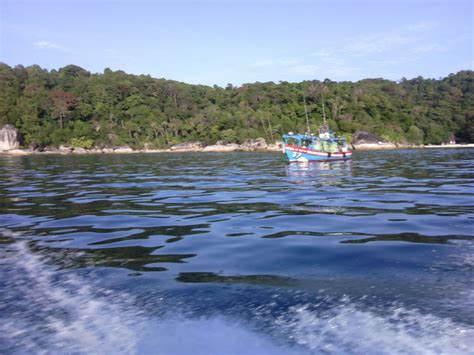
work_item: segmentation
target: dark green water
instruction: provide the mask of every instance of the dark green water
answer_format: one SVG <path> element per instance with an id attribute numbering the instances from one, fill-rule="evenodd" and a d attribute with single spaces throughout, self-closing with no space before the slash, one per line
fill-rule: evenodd
<path id="1" fill-rule="evenodd" d="M 474 346 L 474 150 L 466 149 L 375 151 L 355 153 L 353 161 L 288 165 L 278 153 L 179 154 L 0 157 L 0 270 L 1 302 L 0 349 L 1 353 L 147 353 L 170 354 L 381 353 L 469 353 Z"/>

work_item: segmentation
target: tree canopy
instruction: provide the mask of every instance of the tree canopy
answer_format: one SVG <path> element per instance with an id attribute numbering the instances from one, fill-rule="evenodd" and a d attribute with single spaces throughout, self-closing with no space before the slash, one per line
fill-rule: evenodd
<path id="1" fill-rule="evenodd" d="M 86 147 L 128 145 L 137 149 L 144 146 L 164 147 L 185 141 L 200 141 L 207 145 L 222 140 L 241 144 L 245 139 L 263 137 L 272 142 L 288 131 L 306 131 L 306 124 L 303 94 L 306 98 L 311 127 L 315 131 L 322 122 L 323 102 L 330 127 L 339 133 L 349 135 L 359 130 L 370 131 L 396 143 L 438 144 L 455 139 L 465 142 L 474 142 L 474 71 L 463 71 L 438 79 L 425 79 L 421 77 L 397 82 L 381 79 L 367 79 L 356 82 L 313 81 L 245 84 L 239 87 L 228 85 L 224 88 L 189 84 L 142 75 L 131 75 L 124 72 L 106 69 L 100 74 L 93 74 L 75 65 L 49 71 L 36 65 L 25 67 L 19 65 L 13 68 L 0 62 L 0 126 L 9 123 L 17 127 L 23 135 L 25 145 L 44 146 L 66 144 Z"/>

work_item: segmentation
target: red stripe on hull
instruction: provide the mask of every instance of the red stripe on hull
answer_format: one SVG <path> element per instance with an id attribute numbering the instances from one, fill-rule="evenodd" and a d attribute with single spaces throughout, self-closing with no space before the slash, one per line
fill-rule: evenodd
<path id="1" fill-rule="evenodd" d="M 328 157 L 328 152 L 324 152 L 312 150 L 308 148 L 306 148 L 295 146 L 285 146 L 285 149 L 295 152 L 299 153 L 303 153 L 311 155 Z M 329 156 L 336 158 L 342 158 L 347 157 L 352 155 L 352 151 L 347 151 L 349 152 L 341 153 L 330 153 L 331 155 Z"/>

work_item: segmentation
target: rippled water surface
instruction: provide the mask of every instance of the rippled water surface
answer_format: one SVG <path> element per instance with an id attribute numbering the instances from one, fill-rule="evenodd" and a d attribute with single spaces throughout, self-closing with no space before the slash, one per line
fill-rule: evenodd
<path id="1" fill-rule="evenodd" d="M 278 153 L 174 154 L 0 157 L 0 353 L 40 353 L 269 354 L 358 353 L 471 353 L 474 346 L 474 150 L 465 149 L 375 151 L 355 153 L 353 161 L 288 165 Z"/>

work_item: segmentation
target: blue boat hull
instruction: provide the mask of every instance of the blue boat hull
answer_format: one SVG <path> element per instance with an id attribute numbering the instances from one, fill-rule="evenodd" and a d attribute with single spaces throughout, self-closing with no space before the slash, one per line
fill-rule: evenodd
<path id="1" fill-rule="evenodd" d="M 297 162 L 320 161 L 327 161 L 344 160 L 351 159 L 352 155 L 352 151 L 334 153 L 312 150 L 312 149 L 296 146 L 288 145 L 284 145 L 283 150 L 287 158 L 291 162 Z"/>

